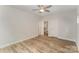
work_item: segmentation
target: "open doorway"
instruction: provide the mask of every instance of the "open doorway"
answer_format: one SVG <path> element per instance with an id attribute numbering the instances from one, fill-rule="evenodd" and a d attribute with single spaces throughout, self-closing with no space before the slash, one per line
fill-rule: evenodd
<path id="1" fill-rule="evenodd" d="M 48 36 L 48 21 L 44 21 L 44 36 Z"/>

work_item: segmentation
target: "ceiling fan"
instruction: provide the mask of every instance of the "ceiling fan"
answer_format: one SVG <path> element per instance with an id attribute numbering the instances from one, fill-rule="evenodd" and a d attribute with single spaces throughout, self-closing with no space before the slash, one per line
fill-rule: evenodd
<path id="1" fill-rule="evenodd" d="M 39 11 L 39 13 L 48 12 L 49 12 L 51 11 L 47 9 L 53 6 L 49 5 L 38 5 L 38 7 L 37 5 L 38 9 L 32 9 L 35 11 Z"/>

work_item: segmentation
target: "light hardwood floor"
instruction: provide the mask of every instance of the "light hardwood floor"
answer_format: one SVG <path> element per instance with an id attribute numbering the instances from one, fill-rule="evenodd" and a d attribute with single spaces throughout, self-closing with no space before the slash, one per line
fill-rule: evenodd
<path id="1" fill-rule="evenodd" d="M 14 44 L 4 48 L 0 49 L 0 52 L 5 53 L 68 53 L 79 52 L 77 51 L 77 47 L 75 43 L 75 42 L 64 40 L 53 37 L 42 36 L 38 36 L 38 37 L 33 38 L 29 40 L 25 40 L 25 41 Z"/>

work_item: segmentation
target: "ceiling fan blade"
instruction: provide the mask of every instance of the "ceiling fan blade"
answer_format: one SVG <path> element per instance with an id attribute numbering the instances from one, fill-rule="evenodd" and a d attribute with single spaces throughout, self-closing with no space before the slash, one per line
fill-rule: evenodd
<path id="1" fill-rule="evenodd" d="M 35 11 L 40 10 L 38 9 L 31 9 Z"/>
<path id="2" fill-rule="evenodd" d="M 45 5 L 38 5 L 38 7 L 43 7 Z"/>
<path id="3" fill-rule="evenodd" d="M 45 8 L 49 8 L 53 6 L 51 5 L 50 5 Z"/>
<path id="4" fill-rule="evenodd" d="M 38 13 L 44 13 L 42 12 L 38 11 L 40 12 Z"/>
<path id="5" fill-rule="evenodd" d="M 40 5 L 36 5 L 39 7 L 40 7 Z"/>
<path id="6" fill-rule="evenodd" d="M 49 10 L 45 10 L 47 12 L 51 12 Z"/>

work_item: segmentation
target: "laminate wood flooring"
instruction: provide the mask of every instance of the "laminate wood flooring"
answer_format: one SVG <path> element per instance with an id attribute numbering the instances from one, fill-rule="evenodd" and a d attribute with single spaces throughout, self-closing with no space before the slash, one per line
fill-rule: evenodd
<path id="1" fill-rule="evenodd" d="M 54 37 L 40 36 L 27 40 L 25 40 L 22 42 L 17 43 L 4 48 L 0 48 L 0 53 L 74 53 L 79 51 L 77 51 L 77 47 L 75 43 L 75 42 L 70 41 L 66 40 L 59 39 Z"/>

